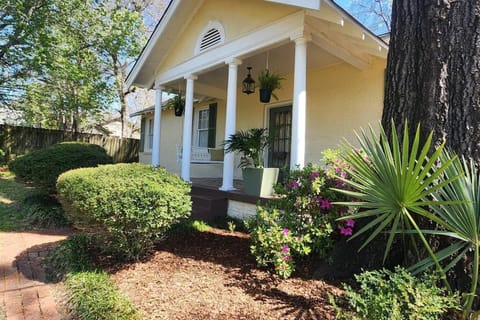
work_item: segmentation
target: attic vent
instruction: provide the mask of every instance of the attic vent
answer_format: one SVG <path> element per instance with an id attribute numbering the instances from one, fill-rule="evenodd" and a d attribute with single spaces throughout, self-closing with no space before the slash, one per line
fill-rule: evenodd
<path id="1" fill-rule="evenodd" d="M 221 43 L 222 39 L 221 35 L 219 31 L 219 30 L 213 28 L 207 31 L 207 32 L 202 38 L 200 46 L 200 52 L 201 52 L 217 44 Z"/>
<path id="2" fill-rule="evenodd" d="M 198 42 L 196 48 L 196 54 L 200 53 L 208 49 L 220 44 L 224 42 L 224 33 L 223 26 L 218 22 L 210 22 L 201 34 Z"/>

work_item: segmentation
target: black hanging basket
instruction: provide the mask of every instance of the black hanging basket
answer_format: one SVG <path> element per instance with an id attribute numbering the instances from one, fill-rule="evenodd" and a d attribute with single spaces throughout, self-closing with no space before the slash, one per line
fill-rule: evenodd
<path id="1" fill-rule="evenodd" d="M 261 89 L 259 90 L 260 98 L 260 102 L 265 103 L 269 103 L 271 98 L 271 91 L 267 89 Z"/>
<path id="2" fill-rule="evenodd" d="M 184 107 L 184 106 L 180 104 L 177 104 L 174 106 L 174 110 L 175 116 L 180 117 L 183 115 Z"/>

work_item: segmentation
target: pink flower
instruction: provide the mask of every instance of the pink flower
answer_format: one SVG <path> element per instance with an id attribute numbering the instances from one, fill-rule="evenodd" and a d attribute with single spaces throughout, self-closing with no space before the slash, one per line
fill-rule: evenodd
<path id="1" fill-rule="evenodd" d="M 346 183 L 340 180 L 336 179 L 335 178 L 334 183 L 335 185 L 341 187 L 345 187 L 346 185 Z"/>
<path id="2" fill-rule="evenodd" d="M 333 207 L 329 201 L 325 199 L 324 199 L 320 196 L 317 197 L 317 202 L 320 206 L 320 209 L 327 210 L 331 209 Z"/>
<path id="3" fill-rule="evenodd" d="M 299 183 L 297 181 L 293 181 L 290 185 L 291 188 L 294 189 L 298 188 L 299 187 Z"/>
<path id="4" fill-rule="evenodd" d="M 289 230 L 286 228 L 284 228 L 282 232 L 284 236 L 287 236 L 289 234 Z"/>
<path id="5" fill-rule="evenodd" d="M 347 173 L 343 171 L 342 171 L 340 175 L 341 178 L 345 179 L 347 177 Z"/>
<path id="6" fill-rule="evenodd" d="M 283 258 L 283 260 L 288 262 L 292 260 L 290 256 L 289 255 L 285 255 Z"/>
<path id="7" fill-rule="evenodd" d="M 347 236 L 351 236 L 352 234 L 352 230 L 353 229 L 349 228 L 340 227 L 340 234 Z"/>
<path id="8" fill-rule="evenodd" d="M 318 178 L 319 177 L 319 173 L 318 172 L 314 172 L 311 174 L 311 178 L 314 179 Z"/>
<path id="9" fill-rule="evenodd" d="M 287 253 L 289 252 L 289 246 L 288 245 L 284 245 L 282 248 L 282 253 L 286 254 Z"/>
<path id="10" fill-rule="evenodd" d="M 342 168 L 338 166 L 335 166 L 335 172 L 337 173 L 342 171 Z"/>
<path id="11" fill-rule="evenodd" d="M 346 226 L 350 228 L 354 228 L 355 224 L 355 221 L 352 219 L 347 219 L 346 222 Z"/>

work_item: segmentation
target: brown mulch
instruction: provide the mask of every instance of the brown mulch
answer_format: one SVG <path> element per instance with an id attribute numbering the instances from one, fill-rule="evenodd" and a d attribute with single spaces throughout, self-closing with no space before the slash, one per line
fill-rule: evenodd
<path id="1" fill-rule="evenodd" d="M 333 307 L 329 304 L 328 294 L 338 296 L 342 292 L 337 287 L 312 277 L 309 268 L 298 266 L 302 270 L 287 280 L 282 280 L 268 271 L 257 268 L 254 260 L 249 251 L 249 242 L 248 235 L 239 232 L 233 233 L 218 229 L 213 229 L 208 232 L 198 232 L 187 236 L 171 238 L 161 243 L 151 258 L 146 261 L 128 265 L 113 273 L 112 277 L 120 289 L 128 295 L 133 302 L 142 312 L 144 319 L 323 319 L 335 319 Z"/>

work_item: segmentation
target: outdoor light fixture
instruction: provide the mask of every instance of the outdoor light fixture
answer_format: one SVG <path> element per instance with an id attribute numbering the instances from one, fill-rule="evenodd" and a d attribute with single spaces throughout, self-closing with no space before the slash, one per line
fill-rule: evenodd
<path id="1" fill-rule="evenodd" d="M 247 67 L 248 73 L 246 78 L 244 79 L 242 83 L 243 87 L 242 92 L 248 95 L 254 93 L 255 91 L 255 81 L 251 76 L 251 71 L 252 67 Z"/>

